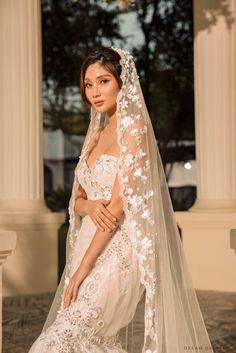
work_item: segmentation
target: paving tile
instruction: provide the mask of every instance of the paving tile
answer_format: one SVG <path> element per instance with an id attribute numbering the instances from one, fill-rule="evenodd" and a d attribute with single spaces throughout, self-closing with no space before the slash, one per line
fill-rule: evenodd
<path id="1" fill-rule="evenodd" d="M 32 343 L 40 333 L 52 301 L 54 293 L 43 293 L 45 294 L 29 295 L 3 298 L 3 353 L 27 353 Z M 197 290 L 196 292 L 206 325 L 215 353 L 236 353 L 236 293 Z M 133 328 L 129 325 L 128 329 L 130 335 L 133 329 L 134 336 L 133 345 L 133 352 L 131 345 L 127 347 L 129 352 L 135 353 L 141 353 L 143 325 L 142 321 L 143 311 L 143 301 L 141 301 L 134 322 Z M 125 330 L 123 329 L 119 335 L 125 347 Z"/>

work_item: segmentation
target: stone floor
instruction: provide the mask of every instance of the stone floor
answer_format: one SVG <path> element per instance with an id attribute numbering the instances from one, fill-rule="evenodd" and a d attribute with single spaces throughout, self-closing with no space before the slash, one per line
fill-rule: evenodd
<path id="1" fill-rule="evenodd" d="M 46 294 L 27 296 L 7 297 L 3 299 L 3 353 L 27 353 L 31 345 L 39 334 L 42 327 L 53 297 L 53 293 L 46 293 Z M 198 290 L 197 295 L 207 328 L 215 353 L 236 353 L 236 293 L 219 292 L 211 291 L 202 291 Z M 133 353 L 140 353 L 141 342 L 140 341 L 142 326 L 141 320 L 143 307 L 141 303 L 137 320 Z M 124 336 L 124 332 L 121 332 L 121 340 Z"/>

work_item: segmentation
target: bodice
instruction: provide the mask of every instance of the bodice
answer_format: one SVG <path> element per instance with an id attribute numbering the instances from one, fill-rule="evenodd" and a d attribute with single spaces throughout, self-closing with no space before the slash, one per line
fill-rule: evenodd
<path id="1" fill-rule="evenodd" d="M 85 191 L 88 198 L 93 200 L 98 199 L 110 199 L 112 194 L 113 188 L 118 166 L 118 161 L 119 157 L 104 153 L 89 167 L 84 157 L 77 169 L 77 175 L 79 182 Z"/>

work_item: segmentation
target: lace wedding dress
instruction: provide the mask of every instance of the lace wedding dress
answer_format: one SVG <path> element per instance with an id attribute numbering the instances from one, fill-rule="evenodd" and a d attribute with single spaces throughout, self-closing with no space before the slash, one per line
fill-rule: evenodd
<path id="1" fill-rule="evenodd" d="M 71 303 L 67 309 L 63 309 L 63 299 L 55 321 L 46 331 L 42 332 L 30 349 L 29 353 L 125 353 L 121 346 L 118 336 L 119 330 L 130 322 L 134 316 L 137 305 L 141 298 L 145 288 L 140 282 L 137 258 L 133 252 L 126 218 L 124 217 L 102 254 L 98 258 L 94 267 L 80 286 L 76 301 Z M 76 170 L 77 176 L 89 199 L 110 199 L 117 171 L 118 157 L 106 154 L 102 154 L 89 168 L 85 159 L 81 161 Z M 81 228 L 77 231 L 75 245 L 73 251 L 70 272 L 70 277 L 78 267 L 95 233 L 96 227 L 89 216 L 85 216 L 82 220 Z"/>
<path id="2" fill-rule="evenodd" d="M 120 153 L 119 158 L 104 154 L 89 167 L 86 163 L 86 158 L 96 142 L 101 129 L 105 124 L 101 114 L 92 108 L 89 127 L 81 154 L 80 161 L 76 169 L 69 206 L 70 222 L 67 239 L 67 263 L 42 332 L 31 348 L 30 353 L 125 353 L 118 340 L 118 331 L 132 320 L 145 288 L 144 313 L 141 319 L 145 330 L 139 330 L 137 336 L 142 339 L 142 345 L 137 343 L 134 350 L 141 348 L 143 353 L 184 353 L 188 351 L 192 353 L 213 353 L 213 349 L 206 329 L 184 253 L 171 201 L 161 158 L 149 115 L 144 100 L 133 58 L 128 52 L 118 48 L 113 48 L 120 56 L 122 86 L 117 97 L 117 141 Z M 65 286 L 77 268 L 96 231 L 96 227 L 88 216 L 81 219 L 74 211 L 75 196 L 80 183 L 85 190 L 89 199 L 110 199 L 117 173 L 120 191 L 124 207 L 124 218 L 104 250 L 97 260 L 95 266 L 82 283 L 76 300 L 64 311 L 63 306 L 63 298 Z M 133 342 L 133 331 L 130 336 L 127 329 L 126 343 Z"/>

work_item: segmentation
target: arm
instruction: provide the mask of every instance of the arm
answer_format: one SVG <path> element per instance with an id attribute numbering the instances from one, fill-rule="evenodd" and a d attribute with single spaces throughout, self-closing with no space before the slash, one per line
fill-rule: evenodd
<path id="1" fill-rule="evenodd" d="M 119 187 L 118 176 L 116 176 L 112 195 L 111 200 L 107 208 L 118 220 L 115 228 L 111 231 L 106 230 L 102 231 L 97 228 L 93 238 L 78 268 L 70 280 L 69 284 L 66 291 L 64 299 L 64 308 L 66 308 L 70 305 L 71 297 L 73 301 L 76 299 L 79 287 L 82 282 L 94 265 L 94 264 L 98 257 L 102 252 L 109 241 L 111 237 L 123 215 L 123 203 L 122 199 L 119 195 Z"/>
<path id="2" fill-rule="evenodd" d="M 96 230 L 95 234 L 91 243 L 85 254 L 80 266 L 86 265 L 91 269 L 93 266 L 98 256 L 101 254 L 111 237 L 123 215 L 123 203 L 122 199 L 119 195 L 119 187 L 118 176 L 116 176 L 112 195 L 111 200 L 108 206 L 106 207 L 108 211 L 116 217 L 117 221 L 115 228 L 111 231 L 106 230 L 103 232 L 99 229 Z"/>
<path id="3" fill-rule="evenodd" d="M 80 184 L 79 187 L 76 192 L 75 199 L 75 204 L 74 209 L 75 213 L 77 213 L 82 217 L 84 217 L 87 213 L 86 207 L 87 203 L 87 195 L 85 191 Z"/>
<path id="4" fill-rule="evenodd" d="M 104 199 L 93 200 L 87 199 L 87 194 L 80 184 L 75 196 L 75 204 L 74 209 L 75 213 L 77 213 L 82 217 L 89 215 L 94 223 L 101 231 L 105 231 L 105 229 L 109 231 L 113 229 L 116 221 L 115 215 L 112 214 L 107 208 L 107 206 L 110 202 L 110 200 L 102 200 Z"/>

